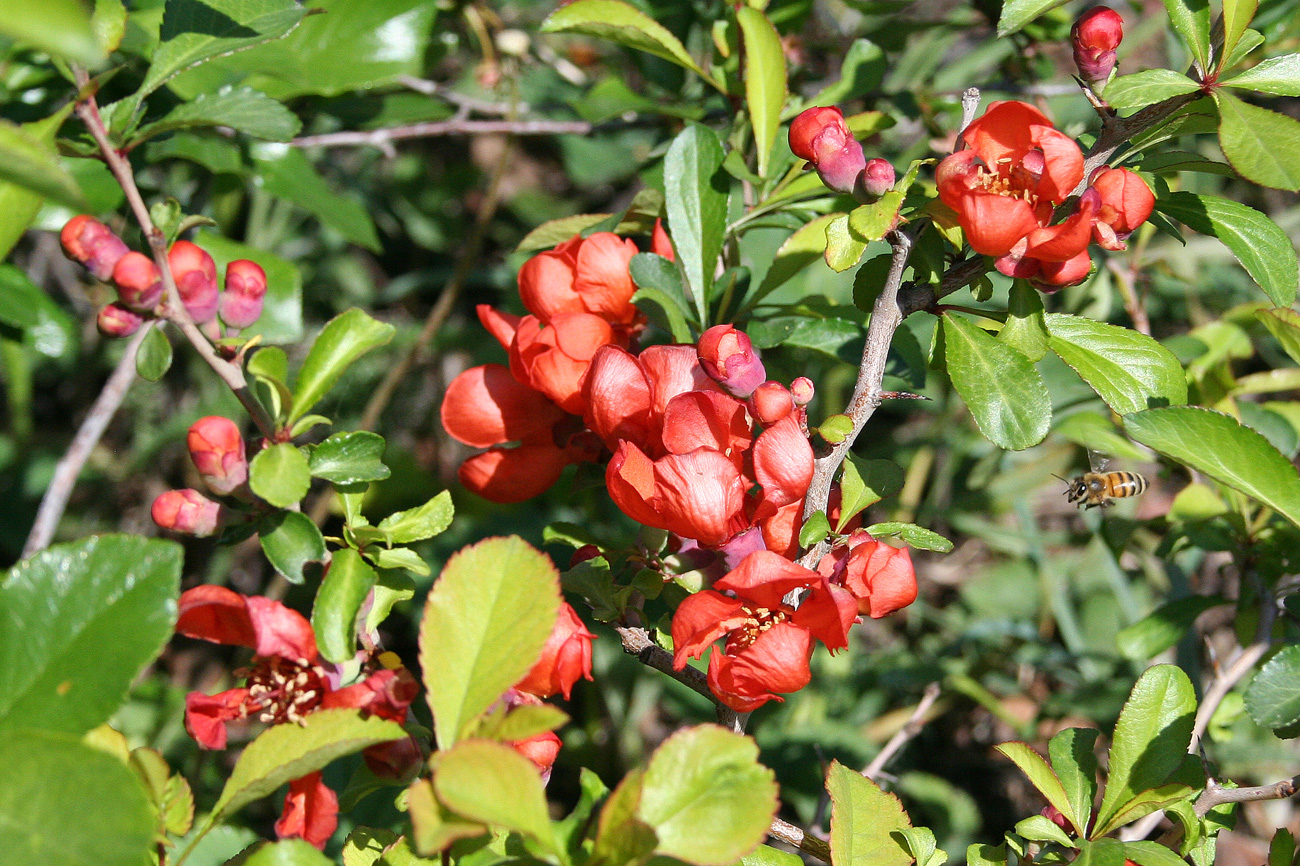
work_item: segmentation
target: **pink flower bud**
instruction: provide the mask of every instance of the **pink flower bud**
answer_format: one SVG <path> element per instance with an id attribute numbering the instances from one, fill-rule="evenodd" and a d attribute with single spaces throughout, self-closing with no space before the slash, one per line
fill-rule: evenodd
<path id="1" fill-rule="evenodd" d="M 706 373 L 729 393 L 738 398 L 747 398 L 766 377 L 765 369 L 748 336 L 730 324 L 712 326 L 701 335 L 697 349 L 700 363 Z"/>
<path id="2" fill-rule="evenodd" d="M 755 418 L 765 425 L 774 424 L 790 414 L 796 406 L 791 392 L 778 382 L 770 381 L 757 386 L 750 399 L 750 405 Z"/>
<path id="3" fill-rule="evenodd" d="M 192 459 L 204 481 L 213 492 L 219 495 L 228 495 L 248 479 L 248 467 L 243 441 L 238 428 L 232 420 L 220 416 L 207 416 L 195 422 L 188 430 L 187 445 Z"/>
<path id="4" fill-rule="evenodd" d="M 97 326 L 100 333 L 106 337 L 115 338 L 127 337 L 134 333 L 143 324 L 143 318 L 125 307 L 117 303 L 110 303 L 100 310 L 97 319 Z"/>
<path id="5" fill-rule="evenodd" d="M 152 519 L 160 528 L 198 537 L 205 537 L 213 534 L 216 530 L 221 509 L 219 504 L 208 499 L 194 489 L 188 489 L 167 491 L 156 498 L 151 509 Z"/>
<path id="6" fill-rule="evenodd" d="M 859 176 L 867 164 L 860 143 L 854 139 L 839 109 L 835 107 L 814 107 L 804 111 L 792 122 L 789 134 L 790 146 L 795 155 L 811 163 L 827 187 L 838 192 L 853 193 Z"/>
<path id="7" fill-rule="evenodd" d="M 806 377 L 798 377 L 791 382 L 790 391 L 794 399 L 796 405 L 801 407 L 809 404 L 813 398 L 815 393 L 814 383 Z"/>
<path id="8" fill-rule="evenodd" d="M 181 240 L 174 243 L 168 253 L 168 259 L 183 305 L 196 324 L 202 324 L 215 318 L 218 305 L 218 289 L 215 263 L 207 252 L 191 242 Z"/>
<path id="9" fill-rule="evenodd" d="M 127 245 L 103 223 L 87 215 L 77 215 L 67 222 L 59 235 L 66 256 L 85 265 L 96 278 L 106 281 L 110 278 L 119 259 L 128 252 Z"/>
<path id="10" fill-rule="evenodd" d="M 261 315 L 267 282 L 264 270 L 254 262 L 240 259 L 230 262 L 226 270 L 224 290 L 220 304 L 220 315 L 223 322 L 230 327 L 240 329 L 252 326 Z"/>
<path id="11" fill-rule="evenodd" d="M 112 273 L 112 280 L 117 287 L 122 306 L 138 312 L 148 312 L 153 310 L 161 299 L 163 290 L 160 273 L 152 259 L 142 253 L 131 251 L 122 256 L 117 262 Z"/>
<path id="12" fill-rule="evenodd" d="M 1116 11 L 1104 6 L 1097 6 L 1078 18 L 1072 28 L 1071 34 L 1074 59 L 1082 78 L 1091 82 L 1104 81 L 1110 76 L 1116 62 L 1116 50 L 1123 39 L 1123 19 Z"/>
<path id="13" fill-rule="evenodd" d="M 893 188 L 896 179 L 895 170 L 889 162 L 880 158 L 873 158 L 867 162 L 864 170 L 860 176 L 862 189 L 869 197 L 879 197 Z"/>

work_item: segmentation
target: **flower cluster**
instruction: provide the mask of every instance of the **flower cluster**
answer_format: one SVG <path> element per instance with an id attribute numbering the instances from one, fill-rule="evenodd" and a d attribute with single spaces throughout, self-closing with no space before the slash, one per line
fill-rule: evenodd
<path id="1" fill-rule="evenodd" d="M 935 171 L 941 200 L 953 210 L 972 250 L 995 258 L 995 265 L 1002 274 L 1027 279 L 1048 290 L 1083 281 L 1093 265 L 1087 247 L 1092 238 L 1106 249 L 1124 249 L 1124 240 L 1151 214 L 1155 196 L 1139 177 L 1128 170 L 1102 168 L 1093 174 L 1073 213 L 1053 225 L 1056 208 L 1065 203 L 1084 176 L 1084 157 L 1075 141 L 1054 128 L 1040 110 L 1019 101 L 995 102 L 961 133 L 966 148 L 946 157 Z"/>
<path id="2" fill-rule="evenodd" d="M 839 107 L 810 107 L 796 117 L 789 130 L 789 142 L 792 152 L 798 157 L 807 161 L 817 172 L 825 185 L 836 192 L 852 194 L 872 200 L 894 187 L 895 173 L 891 163 L 879 158 L 866 159 L 861 145 L 853 136 Z"/>
<path id="3" fill-rule="evenodd" d="M 207 416 L 195 422 L 188 430 L 187 445 L 192 460 L 208 489 L 218 496 L 236 495 L 247 489 L 248 465 L 243 439 L 236 424 L 229 419 L 219 416 Z M 193 488 L 165 491 L 155 499 L 151 511 L 154 522 L 161 528 L 198 537 L 211 536 L 217 529 L 223 507 Z"/>
<path id="4" fill-rule="evenodd" d="M 98 327 L 105 336 L 122 337 L 132 334 L 148 319 L 165 314 L 165 302 L 161 274 L 152 258 L 132 250 L 104 224 L 86 215 L 78 215 L 64 225 L 60 237 L 66 256 L 85 265 L 97 279 L 113 282 L 119 299 L 105 306 L 98 315 Z M 261 315 L 267 284 L 265 271 L 250 260 L 234 260 L 227 265 L 223 291 L 219 291 L 216 264 L 208 253 L 193 243 L 181 240 L 171 244 L 167 258 L 183 306 L 194 323 L 205 327 L 212 338 L 221 335 L 215 323 L 219 315 L 230 336 L 254 324 Z"/>

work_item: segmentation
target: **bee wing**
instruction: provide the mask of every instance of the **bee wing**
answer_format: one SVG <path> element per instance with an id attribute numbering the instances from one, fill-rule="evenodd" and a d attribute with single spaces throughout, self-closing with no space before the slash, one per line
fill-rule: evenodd
<path id="1" fill-rule="evenodd" d="M 1110 461 L 1109 457 L 1091 449 L 1088 449 L 1088 456 L 1092 473 L 1104 473 Z"/>

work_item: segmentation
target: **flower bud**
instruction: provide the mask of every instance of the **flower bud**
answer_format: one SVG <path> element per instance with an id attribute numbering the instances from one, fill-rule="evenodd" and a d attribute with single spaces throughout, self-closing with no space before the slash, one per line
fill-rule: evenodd
<path id="1" fill-rule="evenodd" d="M 161 528 L 198 537 L 205 537 L 213 534 L 216 530 L 221 509 L 219 504 L 208 499 L 194 489 L 188 489 L 167 491 L 156 498 L 151 509 L 152 520 Z"/>
<path id="2" fill-rule="evenodd" d="M 215 318 L 218 305 L 218 289 L 215 263 L 207 252 L 191 242 L 181 240 L 174 243 L 168 253 L 168 262 L 173 274 L 182 303 L 195 324 L 202 324 Z"/>
<path id="3" fill-rule="evenodd" d="M 188 429 L 187 444 L 192 459 L 207 486 L 217 495 L 227 495 L 246 482 L 248 477 L 248 464 L 245 455 L 244 444 L 237 425 L 229 419 L 219 416 L 208 416 L 197 421 Z"/>
<path id="4" fill-rule="evenodd" d="M 771 425 L 787 416 L 796 407 L 792 393 L 778 382 L 770 381 L 762 384 L 755 389 L 750 399 L 750 407 L 755 418 L 764 425 Z"/>
<path id="5" fill-rule="evenodd" d="M 567 701 L 570 696 L 572 686 L 580 678 L 591 680 L 591 642 L 596 636 L 588 631 L 572 607 L 566 602 L 561 602 L 559 613 L 553 630 L 544 647 L 540 658 L 526 676 L 513 688 L 543 698 L 561 692 Z"/>
<path id="6" fill-rule="evenodd" d="M 67 256 L 85 265 L 96 278 L 107 281 L 112 275 L 114 268 L 120 258 L 128 252 L 127 245 L 103 223 L 85 214 L 74 217 L 66 223 L 60 234 L 60 241 Z"/>
<path id="7" fill-rule="evenodd" d="M 106 337 L 115 338 L 127 337 L 136 332 L 144 321 L 142 317 L 118 303 L 110 303 L 100 310 L 97 317 L 97 326 L 100 333 Z"/>
<path id="8" fill-rule="evenodd" d="M 1125 241 L 1132 232 L 1148 219 L 1154 207 L 1155 199 L 1150 189 L 1140 177 L 1133 172 L 1121 168 L 1100 171 L 1082 197 L 1094 202 L 1096 215 L 1093 227 L 1093 238 L 1104 248 L 1110 250 L 1122 250 L 1126 248 Z"/>
<path id="9" fill-rule="evenodd" d="M 837 192 L 853 193 L 860 175 L 867 165 L 860 143 L 853 138 L 840 109 L 833 107 L 814 107 L 804 111 L 792 122 L 789 134 L 790 146 L 795 155 L 811 163 L 827 187 Z"/>
<path id="10" fill-rule="evenodd" d="M 1104 6 L 1097 6 L 1078 18 L 1072 27 L 1071 36 L 1074 60 L 1082 78 L 1091 82 L 1104 81 L 1108 79 L 1116 63 L 1116 50 L 1123 38 L 1123 19 L 1116 11 Z"/>
<path id="11" fill-rule="evenodd" d="M 796 405 L 802 407 L 808 405 L 813 399 L 815 392 L 814 384 L 809 378 L 800 376 L 793 380 L 790 385 L 790 391 L 794 399 Z"/>
<path id="12" fill-rule="evenodd" d="M 145 312 L 153 310 L 158 304 L 162 297 L 163 288 L 159 271 L 152 259 L 142 253 L 131 251 L 122 256 L 117 262 L 112 273 L 112 280 L 116 286 L 122 305 L 134 311 Z"/>
<path id="13" fill-rule="evenodd" d="M 701 335 L 697 349 L 700 363 L 707 374 L 733 396 L 743 399 L 749 396 L 766 377 L 765 369 L 748 336 L 730 324 L 712 326 Z"/>
<path id="14" fill-rule="evenodd" d="M 220 302 L 220 317 L 227 326 L 238 329 L 247 328 L 254 324 L 261 315 L 267 286 L 265 271 L 254 262 L 240 259 L 230 262 L 226 269 L 224 289 Z"/>
<path id="15" fill-rule="evenodd" d="M 544 785 L 549 779 L 552 768 L 562 744 L 560 739 L 554 732 L 548 731 L 523 740 L 515 741 L 509 743 L 516 751 L 534 763 L 541 774 Z"/>
<path id="16" fill-rule="evenodd" d="M 862 190 L 868 196 L 873 198 L 878 197 L 892 189 L 896 179 L 895 170 L 889 162 L 880 158 L 874 158 L 866 162 L 865 168 L 860 176 L 860 182 Z"/>

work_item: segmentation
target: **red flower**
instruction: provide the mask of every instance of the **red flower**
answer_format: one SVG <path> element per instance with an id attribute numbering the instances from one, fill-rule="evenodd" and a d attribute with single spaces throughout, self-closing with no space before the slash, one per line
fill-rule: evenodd
<path id="1" fill-rule="evenodd" d="M 458 375 L 447 388 L 440 411 L 441 422 L 450 436 L 467 445 L 484 448 L 528 438 L 546 432 L 565 417 L 565 413 L 544 395 L 516 379 L 508 369 L 498 364 L 489 364 L 468 369 Z"/>
<path id="2" fill-rule="evenodd" d="M 709 546 L 720 544 L 733 534 L 732 520 L 742 513 L 746 484 L 732 459 L 716 449 L 699 448 L 685 454 L 670 454 L 653 461 L 632 442 L 623 441 L 606 469 L 607 488 L 616 505 L 632 519 L 645 525 L 666 530 Z"/>
<path id="3" fill-rule="evenodd" d="M 737 568 L 715 583 L 713 589 L 697 592 L 681 603 L 673 617 L 674 667 L 681 670 L 689 657 L 698 658 L 718 640 L 726 638 L 723 652 L 713 651 L 707 671 L 710 687 L 721 701 L 739 712 L 748 712 L 784 693 L 795 692 L 810 681 L 809 662 L 815 638 L 833 651 L 847 645 L 847 631 L 856 618 L 856 602 L 846 590 L 830 583 L 817 573 L 796 564 L 769 550 L 749 553 Z M 797 609 L 783 601 L 793 590 L 809 590 Z"/>
<path id="4" fill-rule="evenodd" d="M 532 761 L 540 773 L 544 784 L 548 781 L 554 764 L 562 745 L 560 738 L 553 731 L 547 731 L 522 740 L 512 741 L 508 744 L 522 755 Z"/>
<path id="5" fill-rule="evenodd" d="M 942 201 L 953 209 L 972 249 L 984 255 L 1004 256 L 1031 233 L 1048 227 L 1054 208 L 1063 202 L 1083 177 L 1083 155 L 1074 141 L 1055 129 L 1041 112 L 1024 102 L 993 102 L 985 113 L 966 128 L 961 136 L 968 148 L 945 158 L 935 173 Z M 1025 254 L 1060 262 L 1072 258 L 1086 246 L 1086 237 L 1072 252 L 1061 242 L 1049 249 Z M 1033 241 L 1039 247 L 1052 241 L 1066 229 Z"/>
<path id="6" fill-rule="evenodd" d="M 853 193 L 866 164 L 861 144 L 855 140 L 844 119 L 842 112 L 837 107 L 813 107 L 802 112 L 791 124 L 789 135 L 790 148 L 796 156 L 808 161 L 816 170 L 827 187 L 838 192 Z"/>
<path id="7" fill-rule="evenodd" d="M 582 388 L 587 409 L 584 416 L 587 424 L 611 450 L 617 450 L 621 441 L 630 441 L 646 452 L 657 455 L 663 453 L 662 433 L 665 413 L 669 402 L 678 395 L 693 391 L 719 389 L 700 365 L 696 347 L 688 345 L 650 346 L 635 357 L 619 347 L 603 347 L 597 351 Z"/>
<path id="8" fill-rule="evenodd" d="M 633 242 L 608 232 L 599 232 L 584 238 L 576 236 L 552 250 L 535 255 L 521 268 L 518 279 L 520 295 L 526 308 L 545 323 L 564 313 L 591 313 L 613 324 L 631 325 L 639 314 L 630 301 L 636 289 L 628 271 L 628 263 L 638 251 Z"/>
<path id="9" fill-rule="evenodd" d="M 586 407 L 581 388 L 583 379 L 598 349 L 615 342 L 614 331 L 606 320 L 596 315 L 579 312 L 557 314 L 547 323 L 534 316 L 526 316 L 519 322 L 510 352 L 511 373 L 518 379 L 544 394 L 566 412 L 581 416 Z"/>
<path id="10" fill-rule="evenodd" d="M 702 334 L 698 342 L 698 350 L 700 362 L 705 372 L 731 395 L 740 398 L 747 398 L 766 378 L 765 369 L 748 336 L 730 324 L 711 327 Z"/>
<path id="11" fill-rule="evenodd" d="M 851 534 L 846 545 L 836 547 L 818 563 L 818 571 L 834 584 L 844 586 L 857 600 L 858 612 L 877 619 L 913 603 L 917 596 L 917 585 L 909 551 L 905 548 L 896 548 L 875 539 L 864 530 L 857 530 Z"/>
<path id="12" fill-rule="evenodd" d="M 1129 235 L 1148 219 L 1154 207 L 1155 197 L 1141 177 L 1131 171 L 1121 168 L 1104 170 L 1097 175 L 1082 198 L 1089 199 L 1096 195 L 1096 217 L 1093 227 L 1093 236 L 1099 245 L 1108 250 L 1122 250 L 1126 248 L 1125 241 Z"/>
<path id="13" fill-rule="evenodd" d="M 558 616 L 552 631 L 545 644 L 539 659 L 528 673 L 514 688 L 542 699 L 561 692 L 565 699 L 569 698 L 573 684 L 580 678 L 591 680 L 591 643 L 596 636 L 588 631 L 572 607 L 566 602 L 561 602 Z"/>
<path id="14" fill-rule="evenodd" d="M 1073 56 L 1081 77 L 1089 81 L 1105 81 L 1110 75 L 1116 63 L 1116 50 L 1123 39 L 1123 20 L 1119 13 L 1105 6 L 1099 6 L 1088 11 L 1077 19 L 1071 30 Z"/>
<path id="15" fill-rule="evenodd" d="M 281 817 L 274 825 L 278 838 L 299 837 L 321 850 L 337 828 L 338 796 L 322 782 L 321 772 L 317 771 L 290 782 Z"/>
<path id="16" fill-rule="evenodd" d="M 227 495 L 246 482 L 248 475 L 248 463 L 245 455 L 244 444 L 237 425 L 231 420 L 221 416 L 207 416 L 197 421 L 188 429 L 187 446 L 194 463 L 204 481 L 213 492 L 219 495 Z"/>

